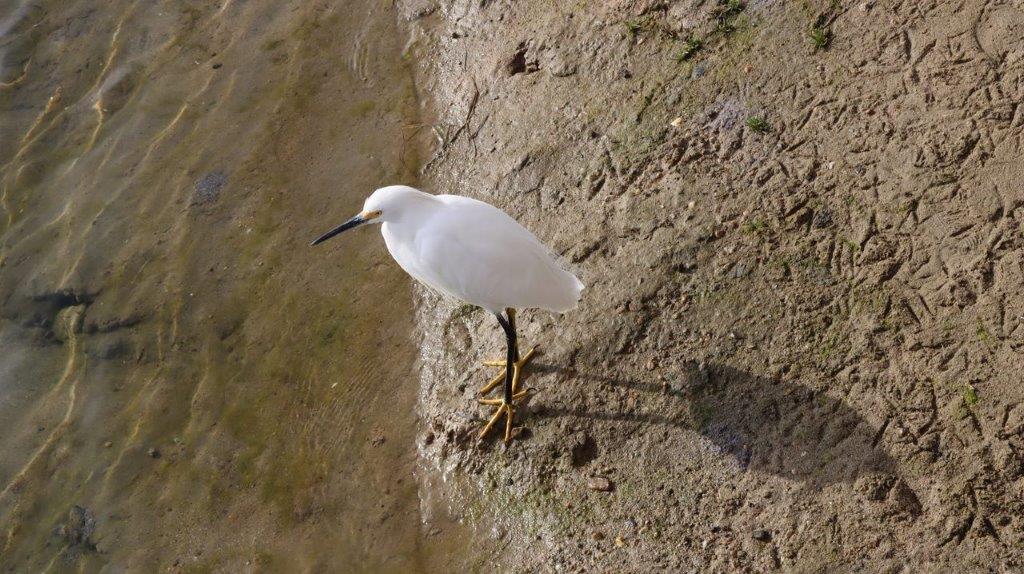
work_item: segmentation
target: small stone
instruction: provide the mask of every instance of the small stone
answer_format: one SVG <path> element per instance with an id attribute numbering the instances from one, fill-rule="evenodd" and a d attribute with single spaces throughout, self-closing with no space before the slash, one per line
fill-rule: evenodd
<path id="1" fill-rule="evenodd" d="M 161 453 L 159 449 L 155 448 L 150 448 L 147 453 L 151 458 L 156 459 L 157 459 L 161 457 Z"/>
<path id="2" fill-rule="evenodd" d="M 612 487 L 611 481 L 607 478 L 598 476 L 588 478 L 587 484 L 588 488 L 592 490 L 604 492 L 610 491 Z"/>
<path id="3" fill-rule="evenodd" d="M 760 542 L 769 542 L 771 539 L 771 534 L 767 530 L 761 529 L 757 529 L 752 533 L 752 537 L 756 540 Z"/>
<path id="4" fill-rule="evenodd" d="M 683 118 L 680 116 L 681 117 L 677 117 L 670 122 L 670 126 L 676 128 L 680 127 L 681 126 L 683 122 Z"/>
<path id="5" fill-rule="evenodd" d="M 113 444 L 112 441 L 107 440 L 103 445 L 106 448 L 111 448 Z"/>
<path id="6" fill-rule="evenodd" d="M 619 548 L 624 547 L 626 543 L 622 536 L 617 536 L 614 542 L 616 547 Z"/>
<path id="7" fill-rule="evenodd" d="M 54 533 L 63 538 L 70 546 L 90 551 L 96 551 L 96 546 L 91 537 L 95 531 L 96 523 L 95 517 L 92 511 L 79 505 L 74 505 L 68 514 L 68 522 L 59 526 Z"/>
<path id="8" fill-rule="evenodd" d="M 577 71 L 576 64 L 561 56 L 555 56 L 549 66 L 549 70 L 552 76 L 561 78 L 574 75 Z"/>
<path id="9" fill-rule="evenodd" d="M 216 170 L 207 174 L 201 179 L 195 182 L 193 200 L 194 204 L 203 205 L 215 202 L 219 197 L 221 190 L 226 184 L 228 179 L 226 174 L 222 171 Z"/>

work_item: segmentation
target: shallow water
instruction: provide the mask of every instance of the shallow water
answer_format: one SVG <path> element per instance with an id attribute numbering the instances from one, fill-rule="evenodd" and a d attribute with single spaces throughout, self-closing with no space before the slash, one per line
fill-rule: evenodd
<path id="1" fill-rule="evenodd" d="M 313 249 L 310 239 L 357 211 L 366 193 L 384 183 L 415 182 L 417 103 L 391 7 L 371 0 L 342 2 L 127 0 L 0 1 L 0 402 L 0 566 L 9 571 L 249 571 L 418 571 L 464 563 L 459 527 L 423 522 L 414 474 L 416 379 L 410 333 L 413 323 L 409 282 L 388 257 L 377 231 L 367 228 Z"/>

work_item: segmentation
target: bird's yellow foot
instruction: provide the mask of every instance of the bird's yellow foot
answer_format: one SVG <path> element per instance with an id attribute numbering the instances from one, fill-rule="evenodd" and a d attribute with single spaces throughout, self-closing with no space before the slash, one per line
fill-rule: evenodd
<path id="1" fill-rule="evenodd" d="M 489 360 L 482 363 L 486 366 L 501 367 L 501 371 L 486 385 L 480 391 L 480 395 L 486 395 L 501 384 L 505 377 L 506 360 Z M 513 393 L 518 393 L 521 374 L 523 369 L 533 356 L 537 347 L 532 348 L 516 362 L 513 365 Z"/>
<path id="2" fill-rule="evenodd" d="M 479 399 L 480 404 L 496 406 L 497 407 L 488 422 L 478 435 L 480 439 L 484 438 L 487 434 L 496 424 L 504 413 L 506 416 L 504 443 L 510 443 L 512 436 L 513 422 L 515 411 L 515 402 L 524 398 L 530 393 L 530 389 L 526 389 L 513 395 L 511 403 L 506 402 L 504 398 L 498 399 Z"/>

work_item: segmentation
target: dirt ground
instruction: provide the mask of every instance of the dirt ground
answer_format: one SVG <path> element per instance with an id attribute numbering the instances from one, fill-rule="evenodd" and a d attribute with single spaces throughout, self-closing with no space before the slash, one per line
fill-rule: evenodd
<path id="1" fill-rule="evenodd" d="M 1024 411 L 1020 378 L 1024 312 L 1021 238 L 1024 114 L 1024 3 L 1017 1 L 605 1 L 400 1 L 418 66 L 417 91 L 434 99 L 439 144 L 426 169 L 431 191 L 477 196 L 506 209 L 564 256 L 588 286 L 581 306 L 563 317 L 531 311 L 521 315 L 521 338 L 542 348 L 527 381 L 538 392 L 521 413 L 525 430 L 511 446 L 475 437 L 486 411 L 475 404 L 475 391 L 491 374 L 478 360 L 503 351 L 495 320 L 420 291 L 423 428 L 418 439 L 430 480 L 443 485 L 450 505 L 499 548 L 494 559 L 506 571 L 1010 572 L 1024 570 Z"/>

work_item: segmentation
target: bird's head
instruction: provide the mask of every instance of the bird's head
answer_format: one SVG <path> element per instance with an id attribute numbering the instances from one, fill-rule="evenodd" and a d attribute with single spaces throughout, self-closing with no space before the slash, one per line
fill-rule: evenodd
<path id="1" fill-rule="evenodd" d="M 407 186 L 394 185 L 379 188 L 366 199 L 361 212 L 340 225 L 325 233 L 313 241 L 310 245 L 317 245 L 347 230 L 366 223 L 382 223 L 399 221 L 417 201 L 422 199 L 433 200 L 433 196 Z"/>

